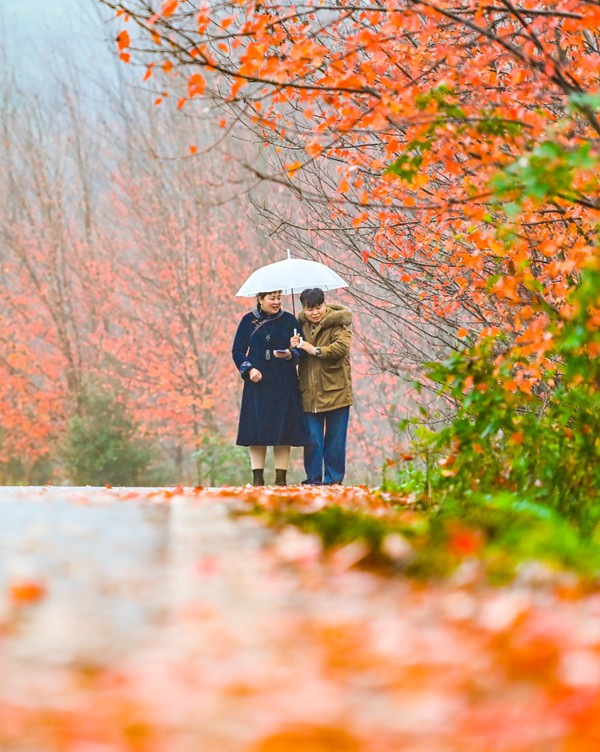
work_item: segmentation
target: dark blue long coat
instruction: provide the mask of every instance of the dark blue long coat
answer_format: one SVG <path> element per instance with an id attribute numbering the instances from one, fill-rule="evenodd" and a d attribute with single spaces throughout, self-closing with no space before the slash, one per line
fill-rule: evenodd
<path id="1" fill-rule="evenodd" d="M 276 349 L 287 349 L 295 330 L 300 332 L 301 328 L 296 318 L 285 310 L 271 316 L 255 311 L 245 315 L 238 326 L 232 349 L 232 357 L 244 381 L 243 393 L 238 430 L 237 445 L 275 446 L 286 445 L 301 446 L 307 443 L 305 421 L 297 375 L 298 352 L 292 349 L 292 360 L 275 358 L 272 351 Z M 250 381 L 249 372 L 255 366 L 262 374 L 262 380 L 257 383 Z"/>

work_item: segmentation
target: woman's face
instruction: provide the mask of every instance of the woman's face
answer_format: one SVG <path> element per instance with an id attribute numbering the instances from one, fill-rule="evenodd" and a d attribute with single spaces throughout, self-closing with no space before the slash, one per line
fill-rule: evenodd
<path id="1" fill-rule="evenodd" d="M 262 297 L 259 298 L 260 304 L 263 312 L 269 315 L 277 313 L 281 307 L 281 291 L 273 291 L 267 293 Z"/>
<path id="2" fill-rule="evenodd" d="M 326 313 L 326 305 L 324 301 L 323 303 L 313 307 L 309 308 L 304 307 L 304 312 L 308 321 L 313 324 L 318 324 L 324 317 Z"/>

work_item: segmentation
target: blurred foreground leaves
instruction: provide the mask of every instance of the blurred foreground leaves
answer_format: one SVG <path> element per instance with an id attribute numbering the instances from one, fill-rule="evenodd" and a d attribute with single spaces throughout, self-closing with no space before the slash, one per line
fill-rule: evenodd
<path id="1" fill-rule="evenodd" d="M 9 576 L 0 595 L 0 749 L 4 752 L 79 752 L 92 749 L 119 752 L 381 752 L 409 750 L 413 752 L 538 752 L 542 749 L 597 750 L 600 703 L 600 605 L 597 549 L 593 538 L 583 539 L 556 513 L 505 494 L 455 509 L 417 509 L 414 497 L 356 487 L 243 487 L 215 489 L 91 490 L 46 489 L 42 494 L 50 514 L 58 499 L 70 498 L 79 515 L 59 530 L 42 530 L 43 506 L 19 540 L 9 539 L 8 560 L 40 557 L 46 563 L 38 578 Z M 129 550 L 115 533 L 126 529 L 130 549 L 142 540 L 149 525 L 163 540 L 155 563 L 141 550 Z M 36 501 L 24 490 L 20 505 Z M 131 513 L 143 515 L 133 527 Z M 73 581 L 81 586 L 68 597 Z"/>

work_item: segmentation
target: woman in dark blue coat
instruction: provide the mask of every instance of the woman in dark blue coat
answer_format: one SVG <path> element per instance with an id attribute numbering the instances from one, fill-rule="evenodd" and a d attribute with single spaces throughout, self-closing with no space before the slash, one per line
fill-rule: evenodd
<path id="1" fill-rule="evenodd" d="M 243 393 L 236 445 L 249 446 L 254 486 L 264 485 L 264 469 L 267 446 L 274 446 L 276 476 L 275 485 L 285 485 L 291 445 L 300 446 L 305 444 L 307 439 L 304 416 L 297 374 L 298 352 L 289 348 L 290 338 L 301 329 L 296 317 L 281 308 L 281 291 L 274 291 L 257 294 L 257 309 L 243 317 L 237 329 L 232 349 L 233 359 L 244 381 Z"/>

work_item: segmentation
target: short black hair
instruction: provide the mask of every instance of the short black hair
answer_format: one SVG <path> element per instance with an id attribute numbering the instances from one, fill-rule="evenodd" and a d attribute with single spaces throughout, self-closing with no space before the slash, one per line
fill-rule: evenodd
<path id="1" fill-rule="evenodd" d="M 304 308 L 314 308 L 323 304 L 325 300 L 324 291 L 320 288 L 311 288 L 303 291 L 300 296 L 300 302 Z"/>

